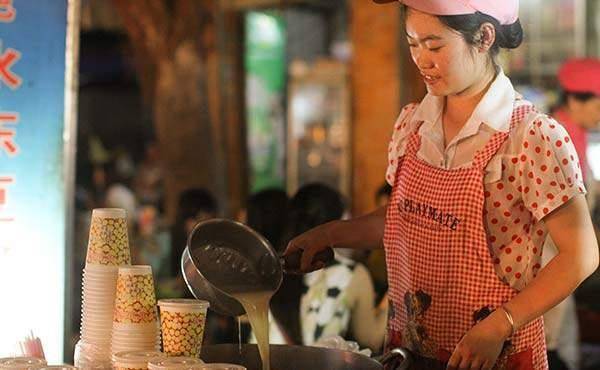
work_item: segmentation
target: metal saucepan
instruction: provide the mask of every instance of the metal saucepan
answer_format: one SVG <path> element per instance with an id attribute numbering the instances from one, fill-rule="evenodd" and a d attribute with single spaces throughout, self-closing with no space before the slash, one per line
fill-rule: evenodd
<path id="1" fill-rule="evenodd" d="M 182 256 L 182 269 L 184 278 L 189 288 L 196 298 L 209 301 L 212 309 L 222 314 L 233 316 L 239 316 L 246 313 L 240 303 L 231 297 L 232 292 L 267 291 L 275 292 L 281 284 L 283 273 L 279 257 L 270 244 L 265 238 L 250 228 L 238 222 L 222 219 L 214 219 L 199 223 L 189 235 L 187 247 Z"/>
<path id="2" fill-rule="evenodd" d="M 277 345 L 271 345 L 271 369 L 276 370 L 383 370 L 383 366 L 395 359 L 402 359 L 401 363 L 397 370 L 408 370 L 412 360 L 409 352 L 403 349 L 395 349 L 380 359 L 373 359 L 363 355 L 347 351 L 314 347 Z M 202 360 L 208 363 L 221 363 L 225 362 L 243 365 L 249 370 L 262 370 L 261 363 L 257 345 L 241 345 L 241 352 L 238 344 L 225 344 L 223 345 L 203 346 L 201 356 Z"/>
<path id="3" fill-rule="evenodd" d="M 299 269 L 301 252 L 280 258 L 266 238 L 246 225 L 226 219 L 212 219 L 198 224 L 189 235 L 187 246 L 182 256 L 181 265 L 183 275 L 189 289 L 197 299 L 209 301 L 211 309 L 225 315 L 238 316 L 246 313 L 239 302 L 231 297 L 231 293 L 241 293 L 253 291 L 269 291 L 274 293 L 280 286 L 283 276 L 283 270 L 292 271 Z M 333 260 L 333 250 L 328 249 L 314 256 L 314 261 L 326 263 Z"/>

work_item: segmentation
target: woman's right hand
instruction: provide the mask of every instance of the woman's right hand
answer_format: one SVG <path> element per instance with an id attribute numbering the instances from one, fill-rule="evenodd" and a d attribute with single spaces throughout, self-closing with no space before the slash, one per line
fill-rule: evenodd
<path id="1" fill-rule="evenodd" d="M 283 255 L 284 260 L 298 253 L 301 253 L 299 271 L 301 273 L 308 273 L 325 267 L 326 262 L 318 258 L 315 261 L 315 256 L 329 248 L 333 248 L 334 244 L 330 237 L 331 229 L 338 221 L 334 221 L 318 226 L 298 236 L 290 241 Z"/>

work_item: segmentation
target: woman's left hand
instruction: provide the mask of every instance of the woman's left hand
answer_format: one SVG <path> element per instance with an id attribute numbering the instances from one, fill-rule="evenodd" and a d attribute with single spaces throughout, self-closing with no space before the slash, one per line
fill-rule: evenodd
<path id="1" fill-rule="evenodd" d="M 506 318 L 502 316 L 502 312 L 497 310 L 469 330 L 457 345 L 449 361 L 448 366 L 449 370 L 477 369 L 490 370 L 493 368 L 512 329 Z"/>

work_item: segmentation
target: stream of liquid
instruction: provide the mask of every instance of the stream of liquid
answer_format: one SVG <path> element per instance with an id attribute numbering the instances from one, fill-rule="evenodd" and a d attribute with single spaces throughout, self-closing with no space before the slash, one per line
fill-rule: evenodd
<path id="1" fill-rule="evenodd" d="M 270 356 L 269 333 L 268 317 L 269 307 L 269 303 L 273 293 L 268 291 L 266 292 L 255 292 L 234 294 L 233 297 L 239 301 L 245 309 L 258 344 L 259 351 L 262 361 L 262 370 L 270 370 Z"/>
<path id="2" fill-rule="evenodd" d="M 241 329 L 242 331 L 241 324 L 241 317 L 239 317 L 237 318 L 238 324 L 238 348 L 240 356 L 242 355 L 242 336 Z"/>
<path id="3" fill-rule="evenodd" d="M 215 282 L 218 287 L 241 303 L 247 314 L 257 342 L 264 370 L 270 370 L 269 329 L 268 321 L 269 305 L 273 292 L 272 279 L 276 278 L 278 259 L 274 264 L 272 255 L 266 253 L 257 263 L 253 263 L 249 258 L 237 250 L 226 245 L 207 245 L 201 249 L 194 251 L 193 255 L 198 268 L 209 281 Z M 240 348 L 241 354 L 241 334 L 240 325 L 238 320 Z"/>

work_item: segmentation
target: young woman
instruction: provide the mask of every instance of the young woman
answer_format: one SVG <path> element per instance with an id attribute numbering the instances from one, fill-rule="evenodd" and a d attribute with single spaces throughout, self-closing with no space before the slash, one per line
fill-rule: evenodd
<path id="1" fill-rule="evenodd" d="M 404 0 L 407 39 L 413 60 L 422 74 L 428 93 L 421 103 L 404 107 L 397 121 L 389 149 L 388 182 L 394 187 L 389 205 L 357 219 L 327 223 L 299 236 L 290 242 L 286 253 L 303 249 L 302 268 L 305 272 L 321 267 L 322 263 L 312 263 L 315 254 L 329 247 L 370 248 L 385 247 L 388 271 L 390 306 L 388 346 L 404 346 L 412 351 L 419 369 L 546 369 L 547 364 L 541 315 L 573 291 L 598 265 L 597 245 L 584 196 L 585 191 L 575 149 L 565 130 L 552 119 L 539 113 L 517 93 L 495 60 L 500 48 L 516 48 L 522 39 L 517 0 Z M 550 233 L 560 253 L 543 269 L 540 264 L 543 243 Z"/>

